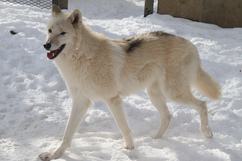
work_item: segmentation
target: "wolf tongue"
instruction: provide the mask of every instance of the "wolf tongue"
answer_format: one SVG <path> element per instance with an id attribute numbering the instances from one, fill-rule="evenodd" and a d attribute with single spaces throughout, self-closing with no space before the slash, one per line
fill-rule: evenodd
<path id="1" fill-rule="evenodd" d="M 51 51 L 47 53 L 47 57 L 50 59 L 54 57 L 58 50 L 53 50 L 55 51 Z"/>

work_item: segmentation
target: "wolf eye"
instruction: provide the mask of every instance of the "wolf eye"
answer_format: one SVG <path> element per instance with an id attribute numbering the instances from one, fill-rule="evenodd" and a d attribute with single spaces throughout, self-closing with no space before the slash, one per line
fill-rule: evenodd
<path id="1" fill-rule="evenodd" d="M 50 33 L 52 33 L 52 30 L 50 29 L 47 31 Z"/>
<path id="2" fill-rule="evenodd" d="M 65 35 L 67 33 L 65 32 L 61 32 L 60 36 L 61 35 Z"/>

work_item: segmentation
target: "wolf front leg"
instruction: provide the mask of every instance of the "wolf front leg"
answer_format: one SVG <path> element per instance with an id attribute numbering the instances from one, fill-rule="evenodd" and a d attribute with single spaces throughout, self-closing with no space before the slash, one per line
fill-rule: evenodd
<path id="1" fill-rule="evenodd" d="M 133 139 L 132 136 L 131 131 L 128 125 L 125 113 L 123 106 L 123 104 L 122 99 L 119 96 L 109 99 L 106 101 L 113 116 L 116 121 L 117 124 L 120 130 L 125 141 L 125 144 L 123 148 L 128 149 L 134 149 Z"/>
<path id="2" fill-rule="evenodd" d="M 76 98 L 78 99 L 73 99 L 73 103 L 70 115 L 68 121 L 63 138 L 62 142 L 58 148 L 52 153 L 48 152 L 43 153 L 39 155 L 39 158 L 44 161 L 48 161 L 54 159 L 60 158 L 67 148 L 70 147 L 71 142 L 75 132 L 77 128 L 81 121 L 84 117 L 88 108 L 92 105 L 92 103 L 89 99 L 83 98 Z"/>

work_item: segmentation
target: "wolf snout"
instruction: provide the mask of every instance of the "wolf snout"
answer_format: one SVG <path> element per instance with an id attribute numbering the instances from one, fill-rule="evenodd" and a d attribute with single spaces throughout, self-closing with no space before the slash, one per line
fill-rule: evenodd
<path id="1" fill-rule="evenodd" d="M 47 43 L 43 45 L 46 50 L 49 50 L 51 48 L 51 44 L 49 43 Z"/>

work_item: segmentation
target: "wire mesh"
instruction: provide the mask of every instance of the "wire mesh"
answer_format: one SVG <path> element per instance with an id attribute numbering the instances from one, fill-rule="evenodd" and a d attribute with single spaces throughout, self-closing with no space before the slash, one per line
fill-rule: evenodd
<path id="1" fill-rule="evenodd" d="M 35 7 L 43 9 L 51 9 L 52 1 L 53 0 L 0 0 L 0 2 L 4 3 L 2 4 L 7 4 L 13 6 L 26 6 Z"/>

